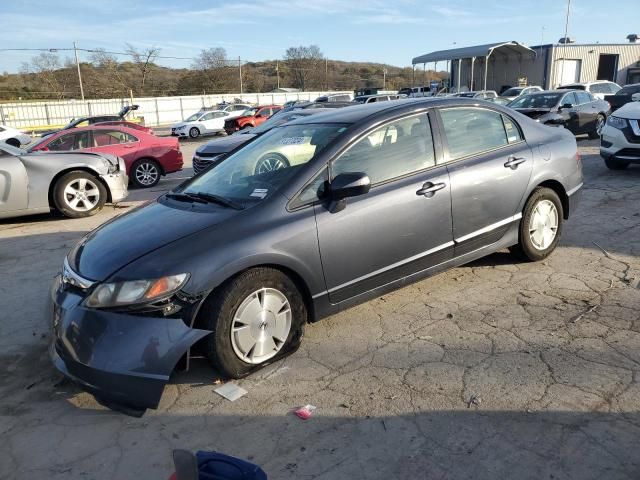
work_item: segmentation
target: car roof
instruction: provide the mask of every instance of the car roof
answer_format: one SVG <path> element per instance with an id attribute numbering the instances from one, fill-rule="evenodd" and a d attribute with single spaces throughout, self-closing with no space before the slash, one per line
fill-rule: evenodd
<path id="1" fill-rule="evenodd" d="M 147 135 L 144 131 L 131 128 L 127 127 L 123 125 L 101 125 L 97 124 L 84 127 L 78 127 L 70 129 L 61 130 L 53 135 L 62 134 L 67 134 L 85 131 L 96 130 L 113 130 L 115 129 L 124 131 L 133 135 L 137 135 L 142 134 Z"/>
<path id="2" fill-rule="evenodd" d="M 346 108 L 332 109 L 328 109 L 310 118 L 303 118 L 292 120 L 289 124 L 335 123 L 353 124 L 367 118 L 378 116 L 382 116 L 386 113 L 394 111 L 401 113 L 405 111 L 409 112 L 415 110 L 423 108 L 447 106 L 470 106 L 480 104 L 490 106 L 500 106 L 490 102 L 486 102 L 477 99 L 454 97 L 430 97 L 428 98 L 413 98 L 401 99 L 391 102 L 377 102 L 365 104 L 357 104 Z"/>

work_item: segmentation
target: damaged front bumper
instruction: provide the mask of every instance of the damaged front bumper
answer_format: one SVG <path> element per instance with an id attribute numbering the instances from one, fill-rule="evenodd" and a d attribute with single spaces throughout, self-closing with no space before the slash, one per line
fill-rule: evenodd
<path id="1" fill-rule="evenodd" d="M 59 371 L 79 384 L 82 388 L 95 396 L 98 401 L 114 409 L 131 413 L 137 411 L 141 413 L 147 408 L 157 408 L 165 385 L 180 358 L 189 351 L 191 346 L 211 332 L 192 328 L 179 318 L 142 315 L 87 308 L 82 303 L 85 297 L 82 293 L 63 284 L 58 277 L 52 288 L 52 307 L 53 341 L 50 348 L 51 359 Z"/>

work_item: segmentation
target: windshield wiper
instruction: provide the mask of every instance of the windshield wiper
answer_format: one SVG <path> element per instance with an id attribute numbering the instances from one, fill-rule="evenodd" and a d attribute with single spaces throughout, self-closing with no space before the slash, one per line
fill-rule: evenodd
<path id="1" fill-rule="evenodd" d="M 179 200 L 184 199 L 188 199 L 192 201 L 197 201 L 203 203 L 217 203 L 230 208 L 241 210 L 245 209 L 245 207 L 239 203 L 225 197 L 219 195 L 202 192 L 180 192 L 178 193 L 170 193 L 166 194 L 167 197 Z"/>

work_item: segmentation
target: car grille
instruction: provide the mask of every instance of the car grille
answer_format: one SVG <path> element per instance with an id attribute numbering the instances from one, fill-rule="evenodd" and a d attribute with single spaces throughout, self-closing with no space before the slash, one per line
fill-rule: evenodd
<path id="1" fill-rule="evenodd" d="M 214 163 L 216 159 L 221 155 L 217 154 L 208 154 L 205 158 L 205 154 L 201 154 L 193 157 L 192 163 L 194 174 L 197 174 L 204 170 Z"/>

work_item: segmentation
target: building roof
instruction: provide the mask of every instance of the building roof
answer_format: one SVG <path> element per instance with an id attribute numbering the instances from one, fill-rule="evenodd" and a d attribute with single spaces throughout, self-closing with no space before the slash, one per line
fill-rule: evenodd
<path id="1" fill-rule="evenodd" d="M 499 49 L 503 54 L 520 53 L 527 53 L 535 56 L 535 52 L 528 47 L 515 41 L 510 41 L 473 46 L 453 49 L 437 51 L 426 54 L 413 58 L 412 65 L 439 61 L 463 59 L 475 57 L 484 57 L 490 54 L 495 50 Z"/>

